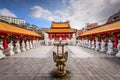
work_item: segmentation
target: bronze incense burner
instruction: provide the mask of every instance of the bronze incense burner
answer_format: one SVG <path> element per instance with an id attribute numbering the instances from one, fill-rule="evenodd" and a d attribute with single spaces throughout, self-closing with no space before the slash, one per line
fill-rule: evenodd
<path id="1" fill-rule="evenodd" d="M 53 59 L 56 64 L 56 69 L 57 67 L 56 72 L 57 76 L 58 76 L 62 77 L 66 75 L 67 71 L 66 73 L 65 66 L 66 66 L 65 62 L 67 61 L 68 57 L 68 51 L 64 52 L 64 46 L 68 44 L 66 43 L 61 42 L 63 41 L 59 41 L 59 43 L 54 43 L 55 46 L 57 46 L 57 53 L 53 51 Z M 59 47 L 62 47 L 62 52 L 60 53 L 59 51 Z"/>

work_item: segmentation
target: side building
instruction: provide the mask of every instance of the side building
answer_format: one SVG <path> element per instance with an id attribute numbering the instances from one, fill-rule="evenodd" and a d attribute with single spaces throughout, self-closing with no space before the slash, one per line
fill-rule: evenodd
<path id="1" fill-rule="evenodd" d="M 0 16 L 0 20 L 2 20 L 9 23 L 16 24 L 20 26 L 22 26 L 26 25 L 26 23 L 24 19 L 12 17 L 6 16 Z"/>

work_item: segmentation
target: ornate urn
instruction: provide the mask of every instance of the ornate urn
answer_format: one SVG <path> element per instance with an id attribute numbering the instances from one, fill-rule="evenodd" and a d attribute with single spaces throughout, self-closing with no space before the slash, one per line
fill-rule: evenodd
<path id="1" fill-rule="evenodd" d="M 64 52 L 64 46 L 68 44 L 66 43 L 62 43 L 64 42 L 60 41 L 56 43 L 54 43 L 54 46 L 57 46 L 57 52 L 54 52 L 53 50 L 53 59 L 56 64 L 57 70 L 56 68 L 56 72 L 57 76 L 58 76 L 62 77 L 66 75 L 67 71 L 66 73 L 65 66 L 66 66 L 65 62 L 67 61 L 68 55 L 68 51 Z M 59 47 L 62 47 L 62 52 L 60 54 L 59 50 Z"/>

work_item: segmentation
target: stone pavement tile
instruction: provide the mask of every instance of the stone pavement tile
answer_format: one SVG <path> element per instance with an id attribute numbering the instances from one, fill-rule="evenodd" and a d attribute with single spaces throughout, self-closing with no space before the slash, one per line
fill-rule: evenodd
<path id="1" fill-rule="evenodd" d="M 56 65 L 53 60 L 52 53 L 53 52 L 45 53 L 46 56 L 48 53 L 49 57 L 47 57 L 42 58 L 43 56 L 40 57 L 40 55 L 42 55 L 42 53 L 36 53 L 35 56 L 31 57 L 34 53 L 31 52 L 34 52 L 34 49 L 25 53 L 16 54 L 13 56 L 7 57 L 7 59 L 1 60 L 0 61 L 0 80 L 119 80 L 120 78 L 120 59 L 116 58 L 117 57 L 112 57 L 105 54 L 102 54 L 96 51 L 91 50 L 86 48 L 78 47 L 77 48 L 74 46 L 75 49 L 80 49 L 79 52 L 82 48 L 84 52 L 85 56 L 87 52 L 87 55 L 92 55 L 92 57 L 82 58 L 75 58 L 70 55 L 76 55 L 70 51 L 69 52 L 68 60 L 66 63 L 66 69 L 68 72 L 68 74 L 63 78 L 59 78 L 54 75 L 53 71 L 55 71 Z M 38 47 L 40 48 L 36 48 L 35 51 L 43 49 L 43 46 L 42 48 Z M 40 58 L 38 58 L 37 54 L 38 54 Z M 53 49 L 51 48 L 53 51 L 54 49 L 53 47 Z M 65 48 L 66 50 L 68 49 L 66 48 Z"/>
<path id="2" fill-rule="evenodd" d="M 115 77 L 115 80 L 120 80 L 120 77 Z"/>
<path id="3" fill-rule="evenodd" d="M 38 74 L 34 77 L 46 78 L 50 78 L 50 74 L 46 73 L 41 73 L 43 74 Z"/>
<path id="4" fill-rule="evenodd" d="M 7 76 L 4 76 L 0 75 L 0 80 L 6 80 L 7 78 Z"/>
<path id="5" fill-rule="evenodd" d="M 32 78 L 30 77 L 24 76 L 26 77 L 20 76 L 12 76 L 10 77 L 9 77 L 5 80 L 32 80 Z"/>

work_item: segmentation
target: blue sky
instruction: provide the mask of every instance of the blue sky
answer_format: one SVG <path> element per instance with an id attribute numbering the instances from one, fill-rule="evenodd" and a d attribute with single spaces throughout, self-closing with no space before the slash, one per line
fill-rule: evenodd
<path id="1" fill-rule="evenodd" d="M 86 23 L 90 23 L 99 22 L 99 21 L 109 17 L 110 16 L 115 13 L 119 11 L 120 9 L 120 1 L 118 0 L 0 0 L 0 15 L 6 16 L 10 16 L 14 17 L 21 18 L 25 19 L 28 23 L 37 25 L 37 26 L 46 28 L 50 28 L 51 24 L 51 21 L 58 21 L 56 22 L 63 21 L 70 21 L 70 24 L 72 28 L 75 28 L 80 29 L 84 27 Z"/>

